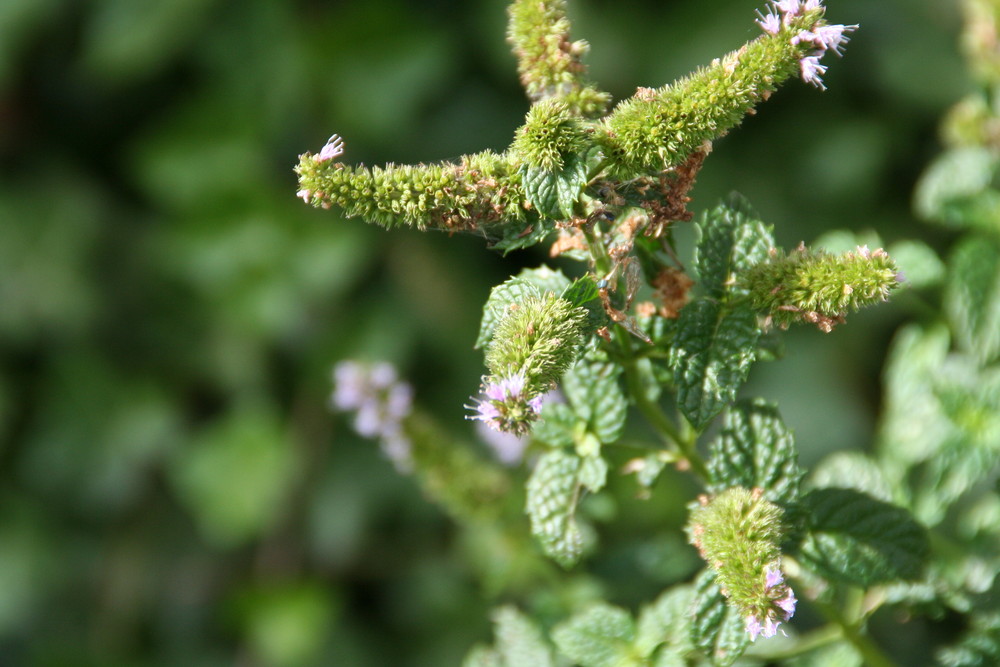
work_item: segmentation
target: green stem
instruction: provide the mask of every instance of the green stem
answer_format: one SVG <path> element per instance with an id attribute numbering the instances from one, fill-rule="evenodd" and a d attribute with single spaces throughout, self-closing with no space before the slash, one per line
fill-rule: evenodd
<path id="1" fill-rule="evenodd" d="M 843 633 L 839 625 L 829 624 L 798 637 L 792 642 L 783 642 L 774 650 L 748 651 L 747 656 L 752 655 L 771 662 L 775 662 L 790 659 L 836 642 L 843 639 Z"/>
<path id="2" fill-rule="evenodd" d="M 827 619 L 838 626 L 845 639 L 850 642 L 862 657 L 866 665 L 870 667 L 896 667 L 895 663 L 866 635 L 861 632 L 861 621 L 854 622 L 839 611 L 835 606 L 817 601 L 814 602 Z"/>

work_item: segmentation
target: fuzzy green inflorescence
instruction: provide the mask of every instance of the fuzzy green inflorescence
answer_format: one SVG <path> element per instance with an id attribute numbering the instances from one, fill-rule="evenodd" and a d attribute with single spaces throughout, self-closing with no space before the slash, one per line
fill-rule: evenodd
<path id="1" fill-rule="evenodd" d="M 750 301 L 754 308 L 766 313 L 767 321 L 783 328 L 796 321 L 813 323 L 826 333 L 843 321 L 847 313 L 887 299 L 889 292 L 899 286 L 899 273 L 895 263 L 884 250 L 861 247 L 842 255 L 834 255 L 821 251 L 812 251 L 802 245 L 785 256 L 773 249 L 771 260 L 755 265 L 740 278 L 741 285 L 748 290 Z"/>
<path id="2" fill-rule="evenodd" d="M 564 165 L 567 157 L 582 152 L 589 144 L 589 136 L 592 132 L 570 110 L 566 103 L 558 100 L 545 100 L 532 106 L 527 115 L 525 124 L 516 132 L 512 151 L 519 156 L 528 167 L 539 168 L 549 172 L 559 171 Z"/>
<path id="3" fill-rule="evenodd" d="M 585 82 L 585 66 L 580 61 L 589 49 L 587 42 L 582 40 L 571 42 L 569 38 L 570 23 L 567 17 L 565 0 L 515 0 L 509 10 L 508 39 L 518 60 L 518 72 L 529 98 L 535 102 L 551 98 L 559 98 L 576 114 L 590 117 L 603 116 L 610 102 L 610 95 Z"/>
<path id="4" fill-rule="evenodd" d="M 551 294 L 541 297 L 528 297 L 508 310 L 498 323 L 486 355 L 486 365 L 494 378 L 510 378 L 517 375 L 524 377 L 527 396 L 535 396 L 548 391 L 574 362 L 584 337 L 584 325 L 588 313 L 583 307 L 576 307 L 564 299 Z"/>
<path id="5" fill-rule="evenodd" d="M 805 43 L 793 43 L 795 35 L 805 30 L 812 30 L 822 24 L 823 7 L 793 18 L 775 34 L 766 33 L 687 77 L 659 89 L 641 89 L 631 98 L 620 103 L 604 121 L 600 140 L 612 171 L 623 177 L 654 173 L 681 163 L 705 142 L 723 136 L 784 82 L 799 73 L 800 59 L 810 53 L 812 46 Z"/>
<path id="6" fill-rule="evenodd" d="M 760 489 L 749 490 L 734 486 L 711 499 L 703 497 L 692 510 L 688 527 L 689 539 L 715 573 L 717 581 L 723 593 L 746 621 L 751 637 L 773 635 L 779 623 L 789 618 L 794 611 L 795 599 L 782 577 L 780 568 L 783 510 L 765 499 Z"/>
<path id="7" fill-rule="evenodd" d="M 516 168 L 508 155 L 487 151 L 465 157 L 457 164 L 409 165 L 390 165 L 383 167 L 346 166 L 310 153 L 303 154 L 296 169 L 300 183 L 299 196 L 314 206 L 325 208 L 335 205 L 341 208 L 347 217 L 359 216 L 386 227 L 405 225 L 419 228 L 482 233 L 489 238 L 498 238 L 504 234 L 498 230 L 502 225 L 523 222 L 528 214 L 527 205 Z"/>

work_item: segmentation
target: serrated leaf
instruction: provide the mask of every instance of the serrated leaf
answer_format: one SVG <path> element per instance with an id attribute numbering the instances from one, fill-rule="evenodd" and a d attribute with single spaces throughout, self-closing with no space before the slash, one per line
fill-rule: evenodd
<path id="1" fill-rule="evenodd" d="M 491 249 L 502 251 L 505 256 L 511 251 L 530 247 L 543 241 L 553 229 L 543 220 L 536 220 L 519 229 L 514 226 L 505 226 L 503 238 L 490 245 Z"/>
<path id="2" fill-rule="evenodd" d="M 586 308 L 588 315 L 584 330 L 593 331 L 608 324 L 609 319 L 603 307 L 597 286 L 592 275 L 588 275 L 577 279 L 563 291 L 561 297 L 575 306 Z"/>
<path id="3" fill-rule="evenodd" d="M 578 494 L 578 484 L 577 475 L 581 465 L 580 457 L 559 448 L 548 452 L 539 459 L 527 483 L 526 511 L 530 520 L 532 533 L 539 541 L 545 553 L 564 567 L 569 568 L 577 562 L 582 554 L 582 535 L 576 521 L 575 513 Z"/>
<path id="4" fill-rule="evenodd" d="M 587 423 L 589 431 L 596 435 L 602 443 L 613 443 L 620 437 L 625 421 L 627 403 L 624 395 L 618 384 L 621 367 L 613 363 L 585 358 L 577 362 L 563 377 L 562 388 L 578 417 Z"/>
<path id="5" fill-rule="evenodd" d="M 524 268 L 515 278 L 525 281 L 532 284 L 540 290 L 543 295 L 550 293 L 554 294 L 558 296 L 568 289 L 571 285 L 571 281 L 565 276 L 561 270 L 553 269 L 543 265 L 537 268 Z"/>
<path id="6" fill-rule="evenodd" d="M 735 662 L 746 650 L 750 643 L 745 621 L 734 608 L 728 605 L 725 597 L 716 582 L 714 572 L 705 569 L 695 582 L 695 601 L 691 624 L 691 639 L 695 646 L 699 649 L 718 667 L 727 667 Z"/>
<path id="7" fill-rule="evenodd" d="M 578 479 L 581 485 L 593 493 L 600 491 L 606 484 L 608 469 L 608 464 L 600 455 L 584 457 L 583 462 L 578 475 Z"/>
<path id="8" fill-rule="evenodd" d="M 762 223 L 747 201 L 738 195 L 734 195 L 714 209 L 706 212 L 696 226 L 698 237 L 695 253 L 695 264 L 702 286 L 710 296 L 720 299 L 735 291 L 734 277 L 759 262 L 767 259 L 769 250 L 774 244 L 771 227 Z"/>
<path id="9" fill-rule="evenodd" d="M 740 303 L 729 308 L 707 298 L 701 298 L 690 303 L 682 309 L 678 324 L 678 331 L 671 345 L 669 360 L 678 394 L 679 407 L 685 416 L 696 428 L 703 429 L 724 407 L 735 399 L 736 392 L 745 379 L 754 360 L 756 344 L 760 334 L 755 312 Z"/>
<path id="10" fill-rule="evenodd" d="M 731 487 L 738 486 L 749 489 L 762 488 L 768 500 L 787 506 L 798 500 L 802 472 L 799 468 L 793 434 L 785 427 L 776 406 L 760 399 L 734 404 L 726 414 L 722 429 L 711 445 L 708 466 L 711 477 L 710 492 L 719 493 Z"/>
<path id="11" fill-rule="evenodd" d="M 539 629 L 531 620 L 512 606 L 505 606 L 496 610 L 492 616 L 495 627 L 496 646 L 505 667 L 518 667 L 524 665 L 530 665 L 540 667 L 550 667 L 553 663 L 552 654 Z"/>
<path id="12" fill-rule="evenodd" d="M 560 652 L 582 667 L 625 667 L 629 665 L 639 666 L 632 654 L 632 643 L 635 637 L 636 628 L 630 613 L 624 609 L 603 603 L 598 603 L 558 625 L 552 630 L 552 637 Z"/>
<path id="13" fill-rule="evenodd" d="M 539 167 L 526 166 L 522 168 L 522 184 L 528 201 L 543 215 L 553 219 L 562 220 L 573 217 L 575 205 L 579 198 L 583 188 L 589 179 L 589 173 L 594 161 L 599 155 L 599 149 L 592 147 L 581 154 L 564 155 L 563 168 L 557 171 L 549 171 Z"/>
<path id="14" fill-rule="evenodd" d="M 694 599 L 694 590 L 688 586 L 675 586 L 662 594 L 651 604 L 646 606 L 640 611 L 635 642 L 636 652 L 643 657 L 650 657 L 661 645 L 660 658 L 655 664 L 659 665 L 676 664 L 667 659 L 681 659 L 678 665 L 686 664 L 682 657 L 693 649 L 691 641 L 691 610 Z"/>
<path id="15" fill-rule="evenodd" d="M 814 468 L 810 477 L 810 486 L 817 488 L 834 487 L 852 489 L 869 495 L 879 500 L 890 502 L 892 498 L 892 491 L 889 483 L 878 464 L 863 453 L 855 451 L 840 451 L 829 455 Z"/>
<path id="16" fill-rule="evenodd" d="M 574 444 L 578 431 L 585 430 L 585 424 L 579 427 L 580 421 L 571 408 L 564 403 L 545 402 L 543 406 L 540 421 L 535 424 L 532 430 L 532 437 L 552 448 L 568 447 Z"/>
<path id="17" fill-rule="evenodd" d="M 529 297 L 541 297 L 541 290 L 530 282 L 519 278 L 511 278 L 492 289 L 489 298 L 484 306 L 479 335 L 475 344 L 475 349 L 480 349 L 489 343 L 492 338 L 496 325 L 506 312 L 510 305 L 519 303 Z"/>
<path id="18" fill-rule="evenodd" d="M 476 645 L 471 648 L 462 663 L 462 667 L 507 667 L 502 661 L 500 654 L 494 649 L 490 647 L 481 645 Z"/>
<path id="19" fill-rule="evenodd" d="M 914 580 L 921 576 L 929 551 L 929 545 L 926 531 L 905 509 L 875 499 L 852 489 L 827 488 L 812 491 L 803 498 L 802 504 L 809 514 L 809 531 L 802 548 L 803 555 L 822 575 L 842 580 L 864 587 L 874 584 L 898 580 Z"/>
<path id="20" fill-rule="evenodd" d="M 996 229 L 1000 215 L 995 214 L 1000 204 L 990 186 L 998 166 L 998 160 L 990 150 L 980 147 L 961 147 L 944 152 L 928 167 L 917 184 L 914 201 L 916 210 L 923 218 L 953 227 L 986 226 Z"/>
<path id="21" fill-rule="evenodd" d="M 944 302 L 952 330 L 961 348 L 984 363 L 996 359 L 1000 350 L 1000 248 L 993 239 L 981 237 L 969 237 L 962 240 L 952 254 L 949 262 L 950 274 L 947 281 Z"/>

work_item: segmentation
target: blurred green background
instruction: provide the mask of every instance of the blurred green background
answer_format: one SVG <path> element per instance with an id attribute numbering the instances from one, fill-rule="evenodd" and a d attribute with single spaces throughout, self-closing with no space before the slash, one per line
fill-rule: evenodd
<path id="1" fill-rule="evenodd" d="M 472 641 L 488 639 L 490 599 L 478 588 L 446 517 L 328 407 L 331 365 L 345 358 L 392 360 L 416 387 L 417 400 L 456 434 L 472 433 L 461 406 L 477 388 L 482 356 L 473 349 L 482 304 L 494 283 L 546 259 L 540 250 L 500 258 L 476 238 L 382 230 L 301 204 L 292 168 L 299 153 L 318 150 L 334 131 L 346 138 L 349 163 L 432 161 L 508 144 L 527 107 L 505 39 L 505 2 L 259 0 L 0 0 L 0 665 L 456 665 Z M 693 193 L 696 213 L 734 189 L 749 197 L 786 248 L 832 229 L 875 230 L 887 241 L 916 236 L 943 250 L 949 238 L 916 222 L 909 207 L 914 180 L 936 150 L 939 115 L 970 87 L 957 50 L 958 9 L 950 0 L 828 0 L 830 21 L 861 24 L 843 59 L 828 63 L 827 93 L 793 81 L 731 135 L 717 142 Z M 891 304 L 854 317 L 830 336 L 804 328 L 787 333 L 785 361 L 757 366 L 745 391 L 778 401 L 809 465 L 831 449 L 868 446 L 880 402 L 879 373 L 891 333 L 915 308 L 905 293 Z M 641 86 L 660 86 L 756 36 L 755 3 L 744 0 L 572 0 L 573 36 L 591 41 L 591 76 L 619 99 Z M 640 553 L 621 548 L 601 562 L 599 574 L 613 580 L 635 569 Z M 635 604 L 660 592 L 640 588 L 608 593 L 613 601 Z"/>

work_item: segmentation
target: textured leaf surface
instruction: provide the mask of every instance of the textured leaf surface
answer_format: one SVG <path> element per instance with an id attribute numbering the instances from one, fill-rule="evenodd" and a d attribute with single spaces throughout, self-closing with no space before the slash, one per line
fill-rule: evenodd
<path id="1" fill-rule="evenodd" d="M 593 606 L 553 628 L 552 637 L 561 653 L 583 667 L 622 667 L 641 664 L 631 656 L 636 630 L 634 622 L 629 611 L 607 604 L 601 603 Z"/>
<path id="2" fill-rule="evenodd" d="M 639 615 L 635 645 L 637 653 L 644 657 L 650 656 L 659 649 L 655 665 L 687 665 L 683 657 L 692 650 L 691 635 L 691 610 L 694 599 L 693 589 L 688 586 L 675 586 L 661 595 L 651 604 L 643 608 Z"/>
<path id="3" fill-rule="evenodd" d="M 747 201 L 738 195 L 732 195 L 727 201 L 720 204 L 714 209 L 705 213 L 697 228 L 699 236 L 695 253 L 695 265 L 703 287 L 711 297 L 720 298 L 734 289 L 734 276 L 768 257 L 768 251 L 774 244 L 770 227 L 761 222 Z"/>
<path id="4" fill-rule="evenodd" d="M 1000 664 L 1000 613 L 994 612 L 980 614 L 972 618 L 972 626 L 958 644 L 940 651 L 938 655 L 938 664 L 947 667 L 975 667 Z"/>
<path id="5" fill-rule="evenodd" d="M 997 157 L 988 149 L 980 147 L 963 147 L 948 151 L 939 156 L 924 173 L 916 188 L 915 209 L 925 219 L 956 227 L 980 226 L 995 229 L 1000 225 L 1000 193 L 990 187 L 998 167 Z"/>
<path id="6" fill-rule="evenodd" d="M 744 653 L 750 643 L 749 636 L 745 629 L 745 621 L 734 608 L 730 607 L 716 582 L 714 572 L 705 569 L 695 582 L 695 600 L 691 630 L 691 637 L 695 646 L 711 659 L 713 665 L 724 667 L 731 665 Z"/>
<path id="7" fill-rule="evenodd" d="M 597 157 L 597 149 L 593 148 L 581 155 L 574 154 L 565 156 L 563 168 L 557 171 L 549 171 L 540 167 L 524 167 L 523 172 L 523 186 L 528 199 L 542 215 L 559 220 L 573 217 L 575 204 L 588 180 L 591 163 Z"/>
<path id="8" fill-rule="evenodd" d="M 601 302 L 597 286 L 592 276 L 588 275 L 577 279 L 562 293 L 561 297 L 575 306 L 584 307 L 588 313 L 586 330 L 592 331 L 606 325 L 609 320 Z"/>
<path id="9" fill-rule="evenodd" d="M 785 427 L 776 406 L 760 399 L 737 403 L 727 412 L 721 432 L 711 446 L 708 465 L 711 476 L 711 491 L 716 494 L 736 485 L 749 489 L 757 487 L 764 489 L 766 497 L 773 502 L 787 505 L 797 501 L 799 493 L 799 484 L 802 474 L 797 462 L 797 452 L 792 433 Z"/>
<path id="10" fill-rule="evenodd" d="M 512 606 L 506 606 L 494 611 L 493 618 L 495 626 L 496 646 L 505 667 L 515 667 L 526 665 L 541 667 L 548 667 L 553 664 L 551 652 L 540 631 L 531 620 Z"/>
<path id="11" fill-rule="evenodd" d="M 903 275 L 903 285 L 918 289 L 938 285 L 943 279 L 945 275 L 945 265 L 935 251 L 928 245 L 921 241 L 909 239 L 894 243 L 888 247 L 889 254 L 895 261 Z"/>
<path id="12" fill-rule="evenodd" d="M 681 411 L 696 428 L 702 429 L 728 404 L 734 400 L 738 389 L 745 379 L 754 360 L 756 344 L 760 334 L 755 313 L 747 307 L 736 305 L 729 309 L 710 299 L 702 298 L 688 304 L 681 312 L 677 332 L 670 350 L 670 364 L 678 394 L 678 400 Z"/>
<path id="13" fill-rule="evenodd" d="M 996 359 L 1000 350 L 1000 247 L 991 238 L 971 237 L 963 240 L 952 254 L 950 264 L 951 274 L 946 284 L 946 293 L 944 301 L 951 326 L 957 341 L 963 349 L 984 363 Z"/>
<path id="14" fill-rule="evenodd" d="M 527 484 L 526 510 L 530 519 L 532 534 L 539 540 L 544 552 L 566 568 L 570 567 L 578 561 L 582 553 L 582 537 L 575 516 L 578 483 L 577 479 L 582 458 L 561 449 L 547 452 L 538 461 Z"/>
<path id="15" fill-rule="evenodd" d="M 564 375 L 562 387 L 577 416 L 588 424 L 588 430 L 596 435 L 602 443 L 612 443 L 620 437 L 625 421 L 627 402 L 617 380 L 622 368 L 609 362 L 586 358 L 581 360 Z"/>
<path id="16" fill-rule="evenodd" d="M 877 500 L 855 490 L 831 488 L 812 491 L 803 498 L 803 504 L 810 514 L 809 534 L 803 546 L 803 554 L 823 575 L 843 580 L 865 587 L 874 584 L 902 579 L 911 580 L 920 577 L 929 552 L 928 538 L 924 529 L 905 509 Z"/>

